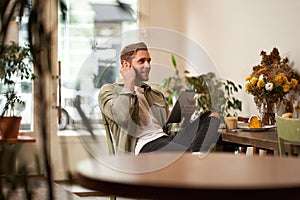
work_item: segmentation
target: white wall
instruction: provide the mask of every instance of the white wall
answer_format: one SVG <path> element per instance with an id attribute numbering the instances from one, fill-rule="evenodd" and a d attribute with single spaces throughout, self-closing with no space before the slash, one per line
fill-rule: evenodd
<path id="1" fill-rule="evenodd" d="M 176 30 L 184 34 L 192 39 L 206 50 L 207 53 L 219 71 L 219 75 L 223 78 L 232 80 L 244 86 L 244 79 L 251 72 L 252 66 L 260 63 L 260 53 L 262 49 L 269 53 L 274 46 L 278 48 L 282 56 L 286 56 L 295 63 L 295 68 L 300 71 L 300 44 L 299 40 L 300 30 L 300 0 L 149 0 L 141 0 L 139 4 L 148 4 L 147 8 L 149 14 L 143 24 L 143 17 L 141 20 L 141 27 L 162 27 Z M 251 95 L 247 94 L 244 90 L 238 95 L 243 101 L 243 110 L 241 115 L 248 116 L 257 112 Z"/>

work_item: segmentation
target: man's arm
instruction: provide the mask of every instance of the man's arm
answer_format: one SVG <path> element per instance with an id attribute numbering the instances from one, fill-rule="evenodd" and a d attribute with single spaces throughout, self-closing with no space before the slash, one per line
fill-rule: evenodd
<path id="1" fill-rule="evenodd" d="M 128 88 L 125 88 L 121 86 L 112 84 L 105 84 L 100 90 L 98 99 L 100 108 L 104 115 L 105 115 L 112 120 L 121 125 L 125 124 L 126 123 L 131 119 L 135 119 L 138 108 L 138 104 L 136 95 L 131 92 Z"/>

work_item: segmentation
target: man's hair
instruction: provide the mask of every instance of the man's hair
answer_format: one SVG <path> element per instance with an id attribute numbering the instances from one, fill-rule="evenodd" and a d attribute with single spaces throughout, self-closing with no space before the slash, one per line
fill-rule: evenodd
<path id="1" fill-rule="evenodd" d="M 121 62 L 122 64 L 122 60 L 131 61 L 131 60 L 138 50 L 146 50 L 148 51 L 147 45 L 143 42 L 137 42 L 139 43 L 130 44 L 124 47 L 121 52 L 120 57 Z"/>

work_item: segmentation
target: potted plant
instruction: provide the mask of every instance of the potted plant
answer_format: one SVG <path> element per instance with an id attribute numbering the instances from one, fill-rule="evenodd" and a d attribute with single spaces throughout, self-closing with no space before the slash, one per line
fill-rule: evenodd
<path id="1" fill-rule="evenodd" d="M 233 95 L 243 88 L 240 84 L 236 84 L 230 80 L 223 80 L 216 77 L 215 73 L 211 72 L 197 76 L 188 76 L 189 72 L 185 70 L 185 76 L 180 78 L 175 56 L 171 54 L 172 63 L 175 70 L 175 76 L 169 77 L 164 79 L 160 89 L 167 97 L 168 103 L 172 105 L 172 99 L 173 97 L 177 98 L 180 92 L 185 88 L 189 88 L 195 90 L 195 98 L 198 109 L 196 110 L 194 118 L 209 110 L 216 110 L 221 114 L 223 122 L 226 117 L 237 116 L 236 110 L 241 111 L 242 107 L 242 102 Z"/>
<path id="2" fill-rule="evenodd" d="M 24 106 L 25 102 L 18 93 L 18 91 L 21 81 L 33 81 L 35 78 L 32 68 L 32 58 L 30 53 L 30 49 L 29 45 L 21 46 L 14 42 L 10 42 L 9 44 L 0 44 L 0 79 L 2 87 L 1 88 L 1 95 L 3 95 L 5 102 L 1 111 L 0 128 L 1 134 L 3 138 L 14 138 L 18 136 L 21 119 L 20 113 L 17 113 L 17 107 Z"/>
<path id="3" fill-rule="evenodd" d="M 237 93 L 243 87 L 238 84 L 236 85 L 233 81 L 227 80 L 219 80 L 213 72 L 209 72 L 209 73 L 194 77 L 195 76 L 185 76 L 185 79 L 190 87 L 195 90 L 196 95 L 195 97 L 198 107 L 198 115 L 208 110 L 217 110 L 221 115 L 223 121 L 227 117 L 232 116 L 237 116 L 236 109 L 241 111 L 242 107 L 241 101 L 235 97 L 234 98 L 234 93 Z"/>

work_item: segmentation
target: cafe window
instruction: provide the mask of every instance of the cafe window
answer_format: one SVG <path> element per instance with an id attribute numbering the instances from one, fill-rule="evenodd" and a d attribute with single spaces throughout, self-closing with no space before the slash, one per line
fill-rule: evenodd
<path id="1" fill-rule="evenodd" d="M 126 0 L 118 2 L 113 0 L 66 0 L 65 2 L 68 9 L 66 13 L 66 20 L 62 21 L 62 14 L 58 13 L 59 17 L 58 32 L 58 59 L 61 64 L 61 103 L 62 109 L 61 122 L 58 126 L 58 135 L 72 135 L 72 130 L 81 124 L 81 118 L 75 106 L 76 97 L 80 96 L 80 104 L 82 109 L 85 114 L 92 122 L 99 123 L 99 119 L 101 115 L 98 105 L 98 98 L 97 96 L 99 88 L 105 83 L 114 81 L 118 73 L 117 68 L 118 63 L 117 59 L 122 45 L 122 38 L 121 33 L 132 30 L 137 29 L 137 0 Z"/>
<path id="2" fill-rule="evenodd" d="M 14 86 L 16 93 L 24 102 L 24 104 L 16 104 L 14 110 L 14 114 L 22 117 L 20 129 L 21 132 L 29 131 L 33 131 L 33 124 L 34 118 L 33 105 L 34 101 L 33 94 L 33 83 L 30 81 L 19 80 Z M 6 35 L 5 43 L 8 44 L 14 42 L 19 45 L 22 46 L 29 44 L 28 37 L 28 22 L 30 9 L 30 5 L 29 7 L 25 7 L 21 20 L 19 15 L 13 16 L 9 24 L 8 31 Z M 8 89 L 1 82 L 0 91 L 0 110 L 2 111 L 6 102 L 5 94 Z M 30 66 L 33 68 L 33 65 Z"/>

